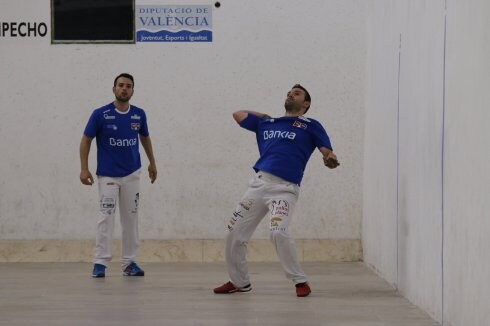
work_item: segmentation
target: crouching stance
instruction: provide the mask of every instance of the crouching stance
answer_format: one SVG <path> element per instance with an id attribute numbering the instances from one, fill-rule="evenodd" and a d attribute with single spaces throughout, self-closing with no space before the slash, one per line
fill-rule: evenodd
<path id="1" fill-rule="evenodd" d="M 325 130 L 318 121 L 302 116 L 309 110 L 311 98 L 307 90 L 297 83 L 287 94 L 285 102 L 285 115 L 278 118 L 272 118 L 266 114 L 253 111 L 238 111 L 233 114 L 235 120 L 242 127 L 256 133 L 260 156 L 254 167 L 256 174 L 249 183 L 248 189 L 232 215 L 228 225 L 228 233 L 226 237 L 226 261 L 230 281 L 214 289 L 214 293 L 221 294 L 240 292 L 247 292 L 252 289 L 246 261 L 247 244 L 260 221 L 269 213 L 270 221 L 270 237 L 286 275 L 295 285 L 297 297 L 307 297 L 311 292 L 307 277 L 299 265 L 294 242 L 289 235 L 288 230 L 299 193 L 300 185 L 306 165 L 313 151 L 318 148 L 323 155 L 324 165 L 333 169 L 339 165 L 337 158 L 333 152 L 329 138 Z"/>

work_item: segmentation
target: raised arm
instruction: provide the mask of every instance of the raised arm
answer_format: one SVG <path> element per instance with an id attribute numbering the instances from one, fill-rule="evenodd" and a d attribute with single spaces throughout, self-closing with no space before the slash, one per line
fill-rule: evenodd
<path id="1" fill-rule="evenodd" d="M 264 113 L 248 110 L 241 110 L 233 113 L 233 117 L 238 124 L 239 124 L 247 117 L 249 113 L 253 114 L 261 118 L 270 118 L 270 116 Z"/>

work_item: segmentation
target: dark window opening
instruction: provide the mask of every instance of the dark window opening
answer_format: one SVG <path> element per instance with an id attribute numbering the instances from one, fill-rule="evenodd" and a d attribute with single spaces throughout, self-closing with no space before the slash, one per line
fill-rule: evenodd
<path id="1" fill-rule="evenodd" d="M 52 0 L 52 43 L 135 43 L 134 8 L 134 0 Z"/>

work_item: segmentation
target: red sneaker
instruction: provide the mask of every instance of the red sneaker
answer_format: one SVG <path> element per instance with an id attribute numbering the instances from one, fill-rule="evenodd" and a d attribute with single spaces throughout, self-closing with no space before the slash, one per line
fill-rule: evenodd
<path id="1" fill-rule="evenodd" d="M 219 294 L 228 294 L 238 292 L 247 292 L 251 291 L 252 288 L 250 284 L 247 285 L 241 288 L 236 287 L 230 282 L 228 282 L 214 289 L 214 293 Z"/>
<path id="2" fill-rule="evenodd" d="M 304 297 L 308 296 L 311 292 L 311 289 L 308 283 L 306 282 L 302 283 L 299 283 L 295 285 L 296 289 L 296 293 L 298 297 Z"/>

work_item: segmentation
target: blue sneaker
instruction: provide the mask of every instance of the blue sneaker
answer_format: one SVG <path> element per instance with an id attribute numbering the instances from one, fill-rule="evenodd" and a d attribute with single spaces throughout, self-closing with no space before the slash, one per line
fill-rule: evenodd
<path id="1" fill-rule="evenodd" d="M 105 277 L 105 272 L 106 266 L 105 266 L 101 264 L 94 264 L 93 270 L 92 273 L 92 277 L 97 278 L 101 278 Z"/>
<path id="2" fill-rule="evenodd" d="M 123 274 L 123 275 L 128 276 L 144 276 L 144 271 L 134 262 L 132 262 L 124 269 Z"/>

